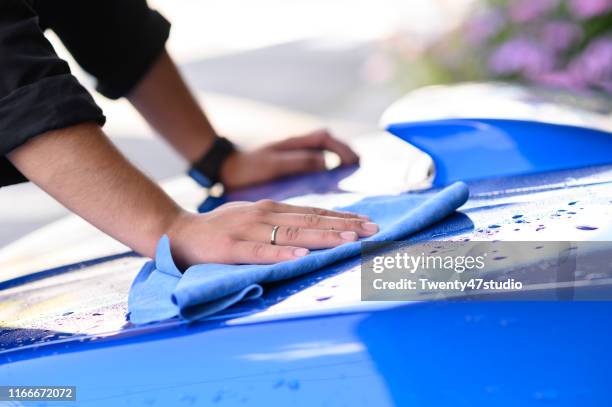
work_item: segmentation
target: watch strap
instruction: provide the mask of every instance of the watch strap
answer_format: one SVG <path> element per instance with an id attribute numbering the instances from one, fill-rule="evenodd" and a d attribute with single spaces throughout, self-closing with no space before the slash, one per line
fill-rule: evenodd
<path id="1" fill-rule="evenodd" d="M 196 182 L 205 187 L 211 187 L 220 182 L 221 168 L 223 164 L 229 155 L 236 151 L 236 149 L 233 143 L 224 137 L 216 137 L 210 149 L 199 159 L 193 163 L 188 173 Z"/>

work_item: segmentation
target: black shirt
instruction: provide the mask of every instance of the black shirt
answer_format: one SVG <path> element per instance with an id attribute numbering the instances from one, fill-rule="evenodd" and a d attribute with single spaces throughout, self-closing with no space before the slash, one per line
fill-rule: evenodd
<path id="1" fill-rule="evenodd" d="M 0 187 L 27 180 L 4 156 L 31 138 L 44 132 L 86 122 L 93 122 L 104 125 L 105 117 L 88 92 L 71 74 L 67 63 L 59 58 L 43 34 L 47 27 L 56 33 L 80 65 L 97 79 L 97 90 L 105 96 L 115 99 L 126 95 L 142 78 L 161 52 L 169 34 L 170 24 L 159 14 L 148 7 L 145 0 L 0 0 Z"/>

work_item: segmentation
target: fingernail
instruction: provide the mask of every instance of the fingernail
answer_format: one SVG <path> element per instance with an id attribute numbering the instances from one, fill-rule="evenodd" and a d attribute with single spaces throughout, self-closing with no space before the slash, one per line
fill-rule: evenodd
<path id="1" fill-rule="evenodd" d="M 309 254 L 310 251 L 308 249 L 304 248 L 295 248 L 293 252 L 294 256 L 299 257 L 303 257 Z"/>
<path id="2" fill-rule="evenodd" d="M 367 232 L 375 233 L 378 232 L 379 228 L 377 224 L 370 222 L 366 222 L 361 224 L 362 228 Z"/>
<path id="3" fill-rule="evenodd" d="M 353 241 L 357 240 L 358 237 L 356 233 L 351 231 L 345 231 L 340 233 L 340 237 L 344 240 L 349 241 Z"/>
<path id="4" fill-rule="evenodd" d="M 366 220 L 367 221 L 371 220 L 368 216 L 364 215 L 357 215 L 357 217 L 363 220 Z"/>

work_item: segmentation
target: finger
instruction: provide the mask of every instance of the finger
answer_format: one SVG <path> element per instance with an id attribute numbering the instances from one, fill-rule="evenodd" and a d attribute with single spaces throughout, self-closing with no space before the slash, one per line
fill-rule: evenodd
<path id="1" fill-rule="evenodd" d="M 277 150 L 315 149 L 324 149 L 337 153 L 344 165 L 357 163 L 359 159 L 358 155 L 346 144 L 331 136 L 331 134 L 326 129 L 320 129 L 302 136 L 293 137 L 274 144 L 272 147 Z"/>
<path id="2" fill-rule="evenodd" d="M 249 201 L 231 201 L 223 204 L 216 208 L 217 210 L 219 209 L 228 208 L 232 207 L 239 206 L 251 205 L 253 203 Z"/>
<path id="3" fill-rule="evenodd" d="M 232 249 L 233 257 L 233 261 L 237 264 L 272 264 L 284 261 L 291 260 L 305 256 L 309 253 L 308 249 L 300 247 L 270 245 L 272 244 L 253 241 L 239 241 L 234 244 Z"/>
<path id="4" fill-rule="evenodd" d="M 257 202 L 257 205 L 261 207 L 262 209 L 274 212 L 285 213 L 310 214 L 343 218 L 359 218 L 365 220 L 370 220 L 369 216 L 349 212 L 330 210 L 320 208 L 294 205 L 274 201 L 266 199 Z"/>
<path id="5" fill-rule="evenodd" d="M 275 244 L 279 246 L 284 246 L 301 247 L 311 249 L 317 249 L 330 248 L 358 240 L 358 234 L 352 231 L 338 231 L 332 230 L 310 229 L 293 226 L 281 226 L 277 229 Z M 261 242 L 271 243 L 273 225 L 259 224 L 252 227 L 246 232 L 249 235 L 242 238 Z"/>
<path id="6" fill-rule="evenodd" d="M 325 149 L 335 153 L 339 156 L 343 165 L 348 165 L 355 164 L 359 162 L 359 156 L 345 143 L 333 137 L 326 131 L 324 131 L 323 142 L 323 146 Z"/>
<path id="7" fill-rule="evenodd" d="M 323 216 L 311 214 L 276 213 L 272 212 L 265 217 L 264 221 L 269 224 L 283 226 L 295 226 L 310 229 L 345 231 L 352 231 L 356 233 L 361 237 L 371 236 L 378 232 L 379 228 L 375 223 L 370 222 L 357 218 L 343 218 L 328 216 Z"/>

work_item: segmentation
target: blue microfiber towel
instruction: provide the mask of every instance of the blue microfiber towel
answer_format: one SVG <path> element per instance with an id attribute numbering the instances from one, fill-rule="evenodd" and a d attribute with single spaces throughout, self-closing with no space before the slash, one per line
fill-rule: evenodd
<path id="1" fill-rule="evenodd" d="M 236 265 L 208 264 L 194 265 L 181 274 L 172 260 L 169 239 L 164 235 L 158 245 L 155 260 L 147 262 L 134 280 L 129 295 L 128 304 L 131 322 L 139 324 L 167 319 L 178 316 L 190 320 L 197 320 L 221 311 L 242 300 L 259 297 L 263 291 L 261 284 L 290 278 L 314 271 L 337 261 L 358 255 L 360 251 L 360 242 L 348 243 L 334 248 L 314 251 L 305 257 L 272 265 Z M 458 182 L 436 193 L 370 197 L 349 206 L 336 209 L 367 215 L 381 227 L 379 233 L 363 241 L 394 241 L 415 233 L 445 218 L 467 201 L 468 189 L 464 183 Z"/>

